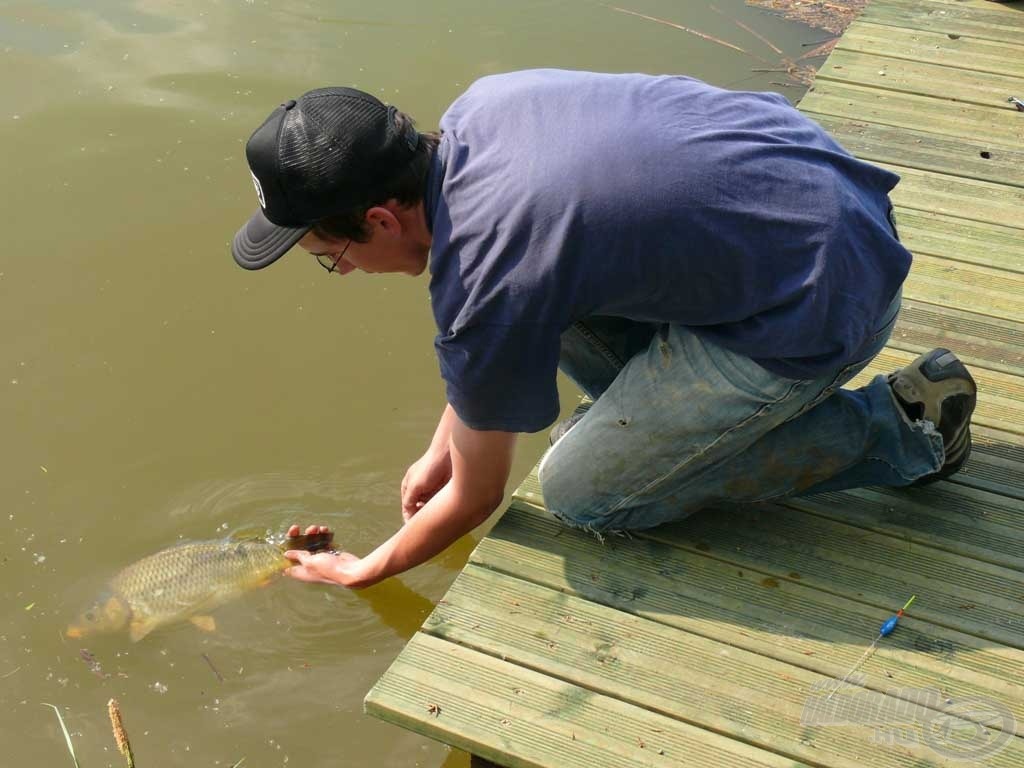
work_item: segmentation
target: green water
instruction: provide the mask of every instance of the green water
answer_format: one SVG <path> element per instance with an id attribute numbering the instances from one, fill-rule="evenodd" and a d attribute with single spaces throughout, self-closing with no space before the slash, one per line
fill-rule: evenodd
<path id="1" fill-rule="evenodd" d="M 35 1 L 0 4 L 0 144 L 4 249 L 0 253 L 0 569 L 4 595 L 0 647 L 0 747 L 5 765 L 72 765 L 56 717 L 43 701 L 61 708 L 83 768 L 119 764 L 105 710 L 108 698 L 119 698 L 139 768 L 159 766 L 336 766 L 466 766 L 466 755 L 362 715 L 362 698 L 451 583 L 481 532 L 405 576 L 360 593 L 279 581 L 219 610 L 214 635 L 187 625 L 162 630 L 133 646 L 122 635 L 71 641 L 61 635 L 69 616 L 119 567 L 182 539 L 212 538 L 236 530 L 281 531 L 289 521 L 330 523 L 344 547 L 364 555 L 399 525 L 398 486 L 406 468 L 424 450 L 443 406 L 425 279 L 381 275 L 328 279 L 312 258 L 295 254 L 260 274 L 238 270 L 227 252 L 232 233 L 257 205 L 242 152 L 246 137 L 277 103 L 320 85 L 356 85 L 398 105 L 428 129 L 473 78 L 498 71 L 539 66 L 690 74 L 721 85 L 801 94 L 802 88 L 780 88 L 781 73 L 751 73 L 751 67 L 778 66 L 779 56 L 732 20 L 750 25 L 794 58 L 826 36 L 729 0 L 710 5 L 650 0 L 629 8 L 728 40 L 753 56 L 595 2 L 470 2 L 357 4 L 350 2 Z M 541 454 L 545 435 L 522 440 L 511 482 L 515 486 Z M 574 406 L 574 391 L 563 382 L 563 409 Z"/>

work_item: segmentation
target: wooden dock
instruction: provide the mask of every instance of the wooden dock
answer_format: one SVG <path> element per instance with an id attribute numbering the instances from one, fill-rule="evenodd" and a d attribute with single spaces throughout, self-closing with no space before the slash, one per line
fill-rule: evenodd
<path id="1" fill-rule="evenodd" d="M 1024 96 L 1024 3 L 944 0 L 874 0 L 845 34 L 800 106 L 858 156 L 894 170 L 903 178 L 894 194 L 901 237 L 916 256 L 900 320 L 889 346 L 855 385 L 896 368 L 932 346 L 950 346 L 969 364 L 979 384 L 972 459 L 951 481 L 911 490 L 873 488 L 815 496 L 728 514 L 703 512 L 681 524 L 600 544 L 592 537 L 560 527 L 544 510 L 536 473 L 527 478 L 492 533 L 480 543 L 450 591 L 366 698 L 367 712 L 505 766 L 825 766 L 1024 766 L 1024 116 L 1007 99 Z M 894 634 L 882 640 L 860 669 L 859 686 L 824 698 L 867 649 L 885 619 L 913 593 L 918 598 Z M 853 725 L 828 720 L 839 700 L 887 707 L 882 718 L 865 704 Z"/>

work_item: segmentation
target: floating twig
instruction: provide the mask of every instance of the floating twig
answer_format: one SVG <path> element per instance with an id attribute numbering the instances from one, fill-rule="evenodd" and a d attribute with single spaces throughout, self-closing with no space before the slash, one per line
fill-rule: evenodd
<path id="1" fill-rule="evenodd" d="M 55 712 L 57 716 L 66 741 L 67 746 L 76 768 L 80 768 L 77 758 L 74 751 L 70 735 L 65 725 L 64 720 L 58 708 L 54 705 L 43 702 L 42 705 L 51 707 Z"/>
<path id="2" fill-rule="evenodd" d="M 663 19 L 647 15 L 634 11 L 615 6 L 606 6 L 611 9 L 618 12 L 635 16 L 681 30 L 720 45 L 754 57 L 750 52 L 740 47 L 692 28 Z"/>
<path id="3" fill-rule="evenodd" d="M 832 3 L 825 0 L 746 0 L 747 4 L 778 13 L 788 19 L 798 21 L 815 28 L 822 29 L 838 35 L 847 27 L 866 5 L 866 0 L 845 0 L 842 4 Z"/>
<path id="4" fill-rule="evenodd" d="M 79 656 L 87 665 L 93 674 L 102 679 L 109 677 L 110 676 L 104 673 L 100 664 L 93 654 L 88 649 L 82 648 L 79 652 Z"/>
<path id="5" fill-rule="evenodd" d="M 712 11 L 730 20 L 737 26 L 751 34 L 770 48 L 778 55 L 782 55 L 783 51 L 762 35 L 747 25 L 731 17 L 713 5 L 709 6 Z"/>
<path id="6" fill-rule="evenodd" d="M 20 665 L 13 670 L 3 675 L 0 679 L 5 679 L 13 675 L 21 669 Z"/>
<path id="7" fill-rule="evenodd" d="M 826 41 L 813 49 L 802 54 L 797 60 L 801 60 L 830 54 L 837 44 L 839 40 L 839 37 Z"/>
<path id="8" fill-rule="evenodd" d="M 112 698 L 108 702 L 108 711 L 112 725 L 114 738 L 118 749 L 126 760 L 127 768 L 134 768 L 134 760 L 129 740 L 123 725 L 120 709 L 117 700 Z"/>
<path id="9" fill-rule="evenodd" d="M 219 682 L 224 682 L 224 678 L 221 674 L 216 668 L 206 653 L 201 653 L 202 657 L 206 662 L 217 678 Z"/>

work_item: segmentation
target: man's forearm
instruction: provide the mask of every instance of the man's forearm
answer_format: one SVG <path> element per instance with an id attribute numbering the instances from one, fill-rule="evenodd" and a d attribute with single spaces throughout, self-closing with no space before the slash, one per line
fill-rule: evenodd
<path id="1" fill-rule="evenodd" d="M 405 571 L 423 563 L 442 551 L 486 520 L 501 502 L 501 498 L 475 502 L 459 498 L 455 492 L 452 483 L 448 483 L 401 528 L 391 537 L 363 559 L 361 564 L 366 580 L 350 586 L 365 587 Z"/>
<path id="2" fill-rule="evenodd" d="M 456 413 L 451 405 L 447 404 L 443 412 L 431 441 L 429 448 L 429 452 L 438 455 L 446 455 L 449 451 L 450 440 L 453 426 L 457 420 Z"/>

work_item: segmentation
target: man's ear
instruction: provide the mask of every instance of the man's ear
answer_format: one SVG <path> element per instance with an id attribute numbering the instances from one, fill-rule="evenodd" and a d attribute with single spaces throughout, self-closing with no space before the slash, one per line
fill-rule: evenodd
<path id="1" fill-rule="evenodd" d="M 372 233 L 381 230 L 393 235 L 401 234 L 402 225 L 397 215 L 398 203 L 392 199 L 379 206 L 374 206 L 367 210 L 365 219 Z"/>

